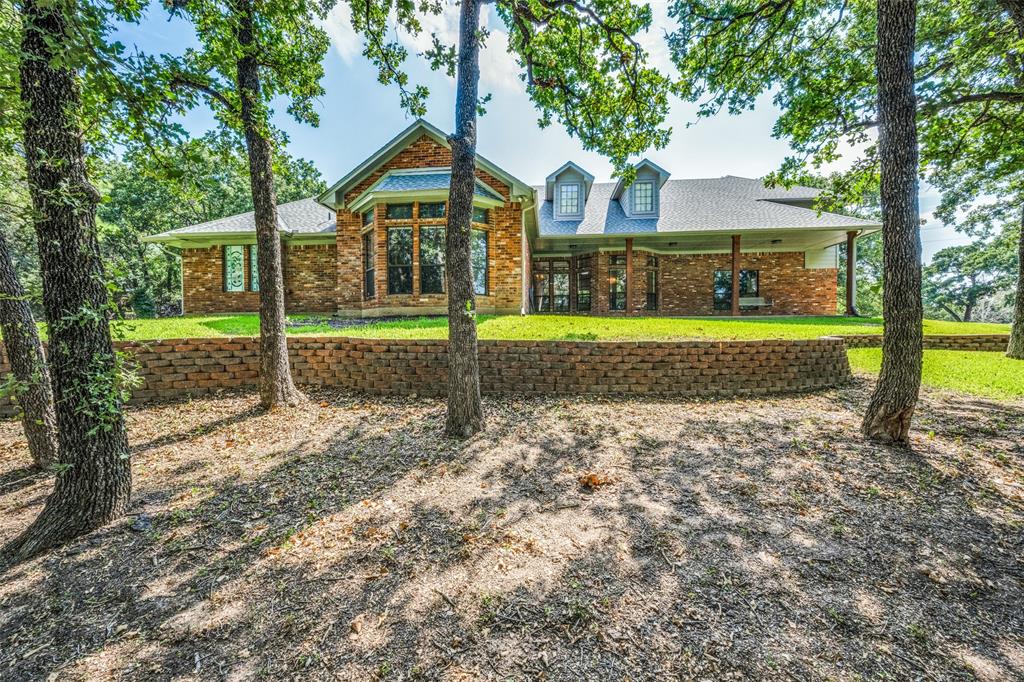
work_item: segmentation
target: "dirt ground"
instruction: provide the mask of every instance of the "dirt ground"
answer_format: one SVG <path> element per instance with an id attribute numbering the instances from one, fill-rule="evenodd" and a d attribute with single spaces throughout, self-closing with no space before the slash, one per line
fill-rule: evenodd
<path id="1" fill-rule="evenodd" d="M 737 401 L 489 399 L 487 433 L 462 445 L 442 439 L 443 403 L 433 400 L 378 400 L 319 392 L 304 408 L 262 415 L 250 394 L 136 408 L 129 413 L 135 477 L 131 515 L 60 550 L 0 575 L 0 677 L 4 680 L 206 679 L 423 680 L 906 679 L 1024 679 L 1024 405 L 925 393 L 911 451 L 864 444 L 856 431 L 868 387 L 863 378 L 849 388 L 806 396 Z M 11 537 L 39 511 L 51 481 L 26 471 L 27 455 L 18 423 L 0 422 L 0 542 Z"/>

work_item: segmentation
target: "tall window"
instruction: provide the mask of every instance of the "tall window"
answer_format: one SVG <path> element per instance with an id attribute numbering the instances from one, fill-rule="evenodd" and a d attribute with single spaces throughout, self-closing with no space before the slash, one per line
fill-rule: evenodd
<path id="1" fill-rule="evenodd" d="M 362 225 L 366 226 L 374 222 L 375 212 L 375 208 L 370 208 L 362 213 Z"/>
<path id="2" fill-rule="evenodd" d="M 559 185 L 558 205 L 560 214 L 565 215 L 574 215 L 580 213 L 580 185 L 577 183 L 567 183 Z"/>
<path id="3" fill-rule="evenodd" d="M 437 219 L 445 217 L 445 202 L 436 202 L 434 203 L 419 203 L 419 218 L 424 219 Z"/>
<path id="4" fill-rule="evenodd" d="M 646 260 L 646 311 L 658 311 L 658 287 L 659 281 L 658 262 L 658 258 L 654 256 L 648 256 Z"/>
<path id="5" fill-rule="evenodd" d="M 259 279 L 258 256 L 258 247 L 255 243 L 249 246 L 250 270 L 250 291 L 259 292 Z"/>
<path id="6" fill-rule="evenodd" d="M 625 256 L 609 256 L 609 309 L 614 311 L 625 310 L 626 296 L 626 260 Z"/>
<path id="7" fill-rule="evenodd" d="M 473 206 L 472 221 L 478 223 L 485 224 L 489 223 L 489 209 Z"/>
<path id="8" fill-rule="evenodd" d="M 552 307 L 554 312 L 569 312 L 570 308 L 569 285 L 570 282 L 569 261 L 552 261 L 552 294 L 553 292 Z"/>
<path id="9" fill-rule="evenodd" d="M 731 310 L 732 292 L 732 270 L 716 270 L 714 276 L 713 286 L 714 298 L 714 310 Z M 759 296 L 759 270 L 740 270 L 739 296 L 742 298 Z"/>
<path id="10" fill-rule="evenodd" d="M 411 219 L 413 206 L 410 202 L 406 204 L 388 204 L 386 208 L 386 218 L 390 220 L 395 219 Z"/>
<path id="11" fill-rule="evenodd" d="M 364 292 L 364 299 L 373 299 L 375 296 L 375 263 L 376 259 L 375 249 L 374 232 L 371 230 L 363 235 L 362 241 L 363 245 Z"/>
<path id="12" fill-rule="evenodd" d="M 244 253 L 245 247 L 240 245 L 223 247 L 224 273 L 224 290 L 228 292 L 241 292 L 245 290 L 245 262 Z"/>
<path id="13" fill-rule="evenodd" d="M 412 294 L 412 274 L 413 252 L 412 227 L 390 227 L 387 232 L 388 294 Z"/>
<path id="14" fill-rule="evenodd" d="M 576 283 L 576 308 L 577 312 L 587 312 L 591 310 L 591 275 L 592 260 L 590 256 L 577 258 Z"/>
<path id="15" fill-rule="evenodd" d="M 435 294 L 444 293 L 444 280 L 445 228 L 440 226 L 422 226 L 420 230 L 420 292 L 424 294 L 435 293 Z"/>
<path id="16" fill-rule="evenodd" d="M 638 181 L 633 184 L 633 211 L 636 213 L 652 213 L 654 210 L 654 183 L 650 181 Z"/>
<path id="17" fill-rule="evenodd" d="M 534 308 L 536 312 L 550 312 L 551 308 L 550 285 L 550 274 L 549 263 L 545 261 L 541 262 L 537 261 L 534 265 L 533 279 L 534 289 Z"/>
<path id="18" fill-rule="evenodd" d="M 471 229 L 471 265 L 474 287 L 474 295 L 484 296 L 488 294 L 488 232 L 480 229 Z"/>

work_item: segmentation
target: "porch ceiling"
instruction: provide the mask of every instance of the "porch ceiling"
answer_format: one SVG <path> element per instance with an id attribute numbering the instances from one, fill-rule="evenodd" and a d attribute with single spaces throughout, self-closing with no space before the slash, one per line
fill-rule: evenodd
<path id="1" fill-rule="evenodd" d="M 846 230 L 838 229 L 823 230 L 817 229 L 786 228 L 775 230 L 738 231 L 709 233 L 681 233 L 637 236 L 633 237 L 633 249 L 646 249 L 661 253 L 702 253 L 731 252 L 731 235 L 741 234 L 741 252 L 802 252 L 828 248 L 846 242 Z M 619 236 L 611 237 L 607 236 L 582 238 L 576 237 L 539 237 L 534 240 L 532 251 L 535 256 L 572 254 L 598 250 L 625 249 L 625 237 Z M 877 231 L 877 229 L 862 230 L 861 235 Z"/>

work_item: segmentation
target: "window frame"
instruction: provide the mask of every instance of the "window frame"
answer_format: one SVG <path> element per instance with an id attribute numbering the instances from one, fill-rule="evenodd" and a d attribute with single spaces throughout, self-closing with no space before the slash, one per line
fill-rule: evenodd
<path id="1" fill-rule="evenodd" d="M 419 257 L 420 279 L 420 294 L 445 294 L 445 251 L 446 229 L 444 225 L 425 225 L 419 227 Z M 439 262 L 425 262 L 424 237 L 425 233 L 433 234 L 432 230 L 439 233 L 441 241 L 439 255 Z M 436 291 L 425 288 L 424 283 L 429 279 L 425 276 L 426 272 L 435 269 L 439 270 L 440 278 L 439 277 L 440 290 Z"/>
<path id="2" fill-rule="evenodd" d="M 362 227 L 366 227 L 373 224 L 375 220 L 375 207 L 372 207 L 362 212 L 361 219 Z"/>
<path id="3" fill-rule="evenodd" d="M 247 249 L 249 260 L 249 281 L 248 290 L 252 292 L 259 292 L 258 244 L 250 244 Z"/>
<path id="4" fill-rule="evenodd" d="M 389 296 L 396 295 L 412 295 L 414 290 L 413 273 L 414 252 L 413 233 L 413 227 L 408 225 L 401 226 L 391 226 L 387 228 L 386 238 L 387 256 L 387 291 Z M 396 250 L 393 246 L 391 235 L 407 229 L 409 234 L 408 241 L 408 263 L 392 262 Z M 408 271 L 408 290 L 397 290 L 398 279 L 392 274 L 400 270 Z"/>
<path id="5" fill-rule="evenodd" d="M 417 209 L 417 218 L 425 220 L 438 220 L 446 218 L 447 214 L 446 203 L 444 200 L 439 202 L 419 202 Z M 424 215 L 424 207 L 437 207 L 440 207 L 440 215 Z"/>
<path id="6" fill-rule="evenodd" d="M 225 293 L 243 293 L 246 289 L 246 270 L 245 255 L 246 249 L 245 245 L 222 245 L 222 288 Z M 241 259 L 240 282 L 236 288 L 231 287 L 229 281 L 230 270 L 229 259 L 229 250 L 235 250 L 237 249 Z"/>
<path id="7" fill-rule="evenodd" d="M 557 189 L 555 198 L 556 202 L 557 216 L 566 218 L 579 217 L 583 212 L 583 183 L 575 181 L 558 182 Z M 575 210 L 570 211 L 564 210 L 564 200 L 563 193 L 569 189 L 574 189 L 575 193 L 576 205 Z"/>
<path id="8" fill-rule="evenodd" d="M 591 312 L 593 303 L 593 259 L 590 255 L 576 258 L 575 269 L 575 308 L 576 312 Z M 584 280 L 585 274 L 586 287 L 580 286 Z M 580 304 L 584 297 L 586 301 L 585 306 Z"/>
<path id="9" fill-rule="evenodd" d="M 631 190 L 632 194 L 632 207 L 633 213 L 640 215 L 648 215 L 656 213 L 656 199 L 654 191 L 654 182 L 650 180 L 638 180 L 633 183 Z M 649 188 L 650 193 L 648 198 L 650 203 L 649 208 L 643 209 L 639 208 L 637 200 L 639 190 L 642 186 Z"/>
<path id="10" fill-rule="evenodd" d="M 489 231 L 481 228 L 471 228 L 470 233 L 470 259 L 471 271 L 473 275 L 473 292 L 474 296 L 490 296 L 489 281 L 489 267 L 490 243 Z M 484 236 L 483 242 L 484 246 L 483 261 L 484 268 L 483 277 L 483 290 L 478 292 L 477 285 L 477 277 L 476 273 L 473 269 L 474 254 L 473 249 L 475 243 L 474 236 L 474 232 Z"/>
<path id="11" fill-rule="evenodd" d="M 713 293 L 713 310 L 731 310 L 732 304 L 731 295 L 732 297 L 732 269 L 727 270 L 716 269 L 713 276 L 712 295 Z M 739 271 L 740 281 L 740 285 L 739 298 L 755 298 L 760 297 L 759 274 L 759 269 L 742 269 Z M 716 282 L 720 275 L 724 278 L 727 278 L 728 286 L 728 298 L 722 298 L 715 292 Z M 745 293 L 743 287 L 746 272 L 747 284 L 750 280 L 750 273 L 753 273 L 753 278 L 754 286 L 753 293 Z"/>
<path id="12" fill-rule="evenodd" d="M 412 221 L 414 211 L 412 202 L 407 202 L 405 203 L 386 204 L 385 213 L 385 220 L 399 220 Z M 392 215 L 392 209 L 397 209 L 399 208 L 408 208 L 408 215 Z"/>
<path id="13" fill-rule="evenodd" d="M 363 263 L 363 292 L 364 300 L 371 300 L 375 298 L 375 279 L 376 251 L 375 232 L 371 230 L 366 232 L 362 235 Z"/>
<path id="14" fill-rule="evenodd" d="M 612 312 L 626 311 L 626 297 L 627 293 L 626 272 L 626 257 L 623 255 L 610 255 L 608 261 L 608 310 Z M 621 283 L 622 290 L 618 292 L 616 288 Z M 614 281 L 611 279 L 615 277 Z"/>

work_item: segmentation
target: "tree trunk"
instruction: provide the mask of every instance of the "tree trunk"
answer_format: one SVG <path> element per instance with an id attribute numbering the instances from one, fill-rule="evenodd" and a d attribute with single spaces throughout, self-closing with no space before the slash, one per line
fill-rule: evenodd
<path id="1" fill-rule="evenodd" d="M 484 422 L 480 390 L 475 306 L 470 254 L 470 234 L 475 182 L 475 157 L 479 70 L 479 46 L 477 38 L 480 12 L 480 0 L 463 0 L 461 7 L 457 84 L 455 133 L 449 139 L 452 150 L 452 167 L 446 235 L 446 275 L 449 323 L 448 366 L 448 384 L 446 434 L 458 438 L 466 438 L 482 430 Z"/>
<path id="2" fill-rule="evenodd" d="M 975 307 L 975 302 L 971 301 L 966 304 L 962 318 L 962 322 L 973 322 L 973 311 Z"/>
<path id="3" fill-rule="evenodd" d="M 2 329 L 4 346 L 13 377 L 17 383 L 15 393 L 22 412 L 22 424 L 31 457 L 35 466 L 41 469 L 49 468 L 57 462 L 57 429 L 50 378 L 36 324 L 24 290 L 19 281 L 12 261 L 6 237 L 0 230 L 0 329 Z"/>
<path id="4" fill-rule="evenodd" d="M 291 375 L 285 328 L 285 305 L 281 250 L 272 163 L 272 151 L 265 108 L 262 98 L 251 0 L 236 0 L 232 5 L 238 20 L 236 35 L 242 54 L 237 63 L 237 83 L 248 156 L 257 240 L 260 310 L 260 397 L 263 408 L 298 405 L 304 398 L 295 386 Z"/>
<path id="5" fill-rule="evenodd" d="M 1018 242 L 1018 252 L 1019 260 L 1017 277 L 1014 316 L 1006 356 L 1017 359 L 1024 359 L 1024 208 L 1022 208 L 1020 231 Z"/>
<path id="6" fill-rule="evenodd" d="M 82 137 L 80 92 L 74 71 L 60 65 L 61 55 L 54 52 L 67 42 L 68 23 L 62 12 L 65 4 L 26 0 L 22 5 L 23 36 L 20 69 L 21 96 L 26 108 L 24 135 L 27 173 L 39 246 L 45 316 L 49 327 L 49 357 L 58 430 L 59 467 L 53 491 L 40 514 L 26 531 L 3 549 L 5 562 L 22 560 L 104 524 L 125 512 L 131 489 L 129 450 L 119 396 L 120 374 L 109 331 L 109 306 L 95 224 L 96 204 L 100 196 L 88 181 Z"/>
<path id="7" fill-rule="evenodd" d="M 917 0 L 878 0 L 876 73 L 878 82 L 879 146 L 883 235 L 883 266 L 884 276 L 883 307 L 884 327 L 881 372 L 864 417 L 862 431 L 867 438 L 885 442 L 906 444 L 921 382 L 922 348 L 921 248 L 919 229 L 918 185 L 918 159 L 913 59 Z"/>

